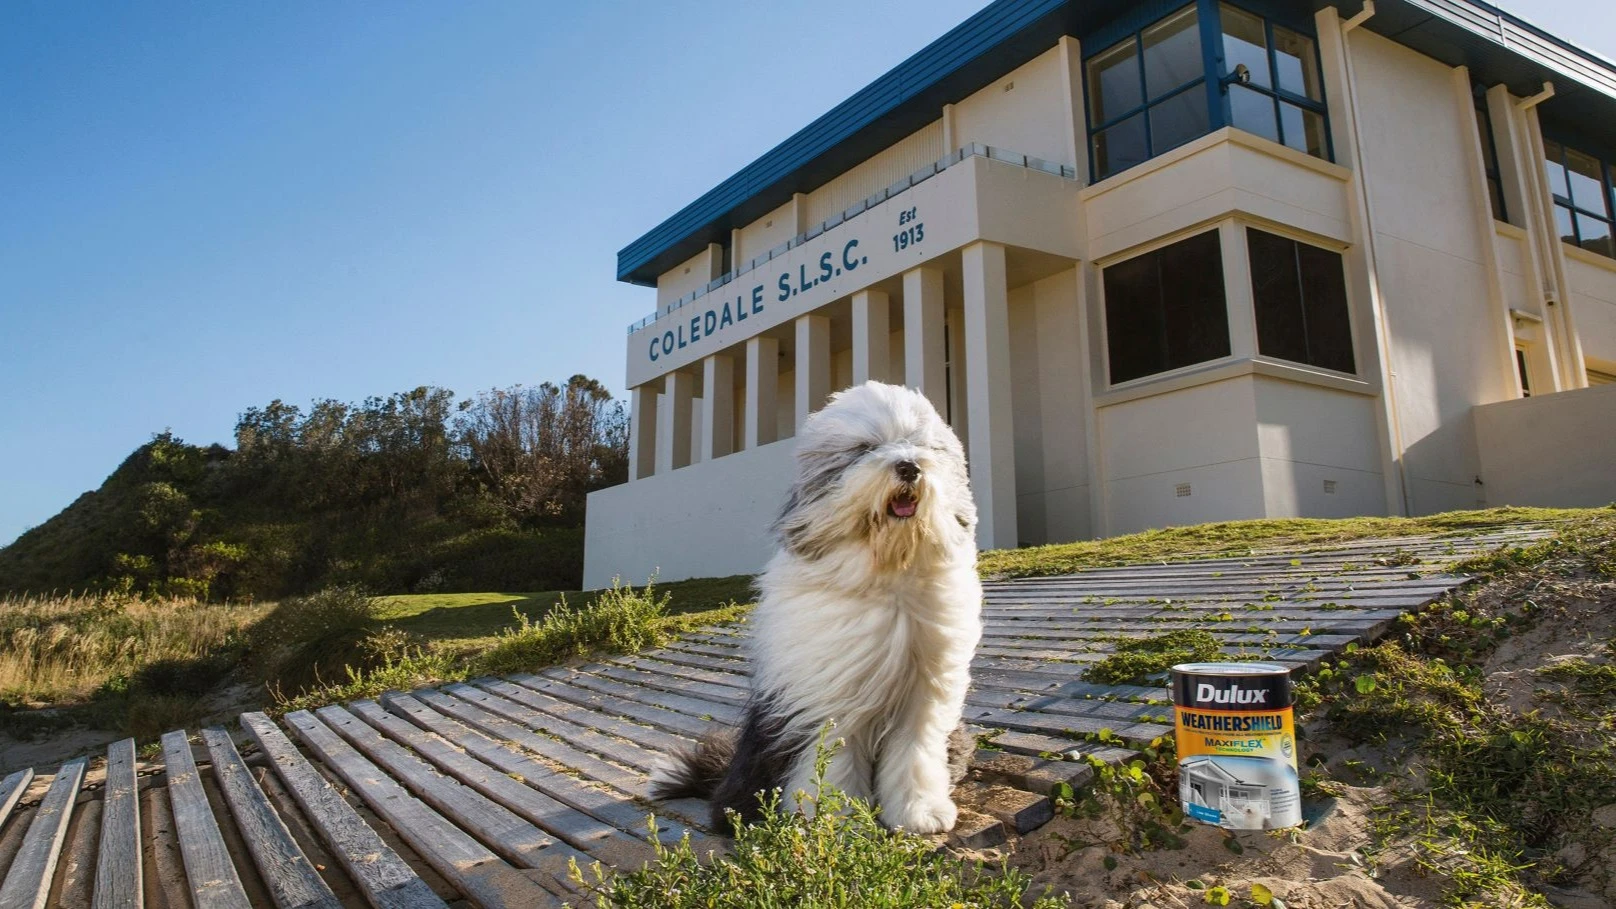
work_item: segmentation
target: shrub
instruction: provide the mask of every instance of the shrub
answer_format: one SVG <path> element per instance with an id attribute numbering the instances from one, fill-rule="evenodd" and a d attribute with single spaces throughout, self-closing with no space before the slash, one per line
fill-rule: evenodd
<path id="1" fill-rule="evenodd" d="M 762 820 L 739 828 L 730 853 L 702 861 L 686 838 L 672 847 L 656 846 L 656 859 L 641 870 L 609 877 L 597 863 L 589 877 L 575 867 L 573 876 L 599 909 L 754 909 L 759 906 L 854 907 L 861 909 L 979 909 L 1021 907 L 1030 882 L 1022 873 L 1006 868 L 993 872 L 979 864 L 967 864 L 937 851 L 931 841 L 884 829 L 870 805 L 850 797 L 831 786 L 820 783 L 817 794 L 804 799 L 806 812 L 786 812 L 775 798 L 767 802 Z M 1035 909 L 1057 909 L 1066 903 L 1047 896 L 1030 905 Z"/>
<path id="2" fill-rule="evenodd" d="M 374 627 L 374 606 L 366 592 L 354 585 L 326 589 L 314 594 L 282 600 L 252 631 L 252 642 L 261 673 L 272 686 L 284 690 L 301 691 L 329 681 L 346 678 L 350 667 L 365 667 L 367 663 L 366 639 Z"/>
<path id="3" fill-rule="evenodd" d="M 572 656 L 583 656 L 596 652 L 634 652 L 659 644 L 663 637 L 662 620 L 666 614 L 669 595 L 657 596 L 652 582 L 641 591 L 614 580 L 614 586 L 580 609 L 571 608 L 564 595 L 541 621 L 534 622 L 518 610 L 512 609 L 519 624 L 501 633 L 497 642 L 478 662 L 478 671 L 493 674 L 521 671 L 551 664 Z"/>

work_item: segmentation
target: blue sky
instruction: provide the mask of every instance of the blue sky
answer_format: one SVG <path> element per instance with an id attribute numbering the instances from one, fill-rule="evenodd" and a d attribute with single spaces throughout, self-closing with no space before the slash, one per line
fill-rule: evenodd
<path id="1" fill-rule="evenodd" d="M 979 8 L 985 0 L 595 3 L 507 2 L 61 3 L 12 0 L 0 5 L 0 469 L 0 545 L 95 487 L 135 447 L 167 427 L 192 443 L 229 442 L 238 412 L 271 400 L 356 399 L 432 383 L 465 394 L 586 373 L 621 387 L 624 326 L 654 308 L 653 292 L 614 281 L 616 250 Z M 1528 14 L 1537 24 L 1616 57 L 1616 22 L 1604 0 L 1537 0 Z"/>

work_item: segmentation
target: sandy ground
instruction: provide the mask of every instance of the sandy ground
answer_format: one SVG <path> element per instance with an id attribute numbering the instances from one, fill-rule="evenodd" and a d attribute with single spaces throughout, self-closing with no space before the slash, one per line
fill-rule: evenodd
<path id="1" fill-rule="evenodd" d="M 1106 909 L 1161 909 L 1206 906 L 1209 888 L 1222 885 L 1231 893 L 1230 906 L 1252 906 L 1253 884 L 1262 885 L 1290 909 L 1335 909 L 1339 907 L 1448 907 L 1451 882 L 1444 863 L 1465 860 L 1422 850 L 1414 829 L 1378 843 L 1370 827 L 1377 809 L 1419 798 L 1423 780 L 1417 764 L 1398 756 L 1407 752 L 1395 741 L 1383 746 L 1358 745 L 1334 737 L 1326 721 L 1310 717 L 1305 724 L 1303 759 L 1322 758 L 1338 795 L 1306 801 L 1304 811 L 1310 823 L 1301 829 L 1237 835 L 1195 823 L 1184 836 L 1185 847 L 1132 853 L 1105 844 L 1120 839 L 1114 822 L 1060 817 L 997 854 L 1034 877 L 1034 893 L 1047 887 L 1070 896 L 1073 905 Z M 1613 659 L 1610 642 L 1616 638 L 1616 583 L 1591 581 L 1580 583 L 1541 582 L 1551 586 L 1523 592 L 1541 606 L 1551 604 L 1532 628 L 1505 640 L 1482 665 L 1489 700 L 1521 714 L 1533 710 L 1572 721 L 1555 695 L 1561 686 L 1538 675 L 1545 668 L 1576 657 L 1600 664 Z M 1527 877 L 1551 905 L 1573 909 L 1616 908 L 1616 804 L 1594 807 L 1591 824 L 1566 834 Z M 1479 595 L 1522 598 L 1523 590 L 1504 590 Z M 1610 721 L 1586 717 L 1591 733 Z"/>

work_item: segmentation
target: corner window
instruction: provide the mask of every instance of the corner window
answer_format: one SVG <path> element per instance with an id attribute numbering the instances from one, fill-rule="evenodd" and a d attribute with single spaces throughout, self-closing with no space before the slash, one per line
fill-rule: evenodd
<path id="1" fill-rule="evenodd" d="M 1553 198 L 1557 232 L 1563 241 L 1605 256 L 1616 258 L 1616 242 L 1613 237 L 1616 220 L 1612 214 L 1613 184 L 1616 180 L 1611 161 L 1545 138 L 1545 168 Z"/>
<path id="2" fill-rule="evenodd" d="M 1149 22 L 1120 41 L 1114 41 L 1085 61 L 1087 111 L 1093 179 L 1102 180 L 1228 124 L 1313 155 L 1329 158 L 1329 140 L 1319 59 L 1315 39 L 1229 4 L 1201 1 Z"/>
<path id="3" fill-rule="evenodd" d="M 1219 234 L 1214 229 L 1103 269 L 1103 282 L 1110 383 L 1115 384 L 1227 356 L 1231 353 Z"/>
<path id="4" fill-rule="evenodd" d="M 1205 84 L 1205 69 L 1201 48 L 1200 26 L 1196 7 L 1192 4 L 1097 54 L 1085 64 L 1092 154 L 1097 179 L 1125 170 L 1210 131 L 1210 116 L 1205 92 L 1194 90 Z"/>
<path id="5" fill-rule="evenodd" d="M 1248 227 L 1247 238 L 1258 339 L 1258 351 L 1262 355 L 1347 373 L 1355 372 L 1355 366 L 1342 258 L 1338 253 Z"/>

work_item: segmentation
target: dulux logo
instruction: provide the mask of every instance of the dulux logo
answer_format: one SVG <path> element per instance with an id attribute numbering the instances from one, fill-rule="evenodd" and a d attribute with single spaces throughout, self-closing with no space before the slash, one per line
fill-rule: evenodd
<path id="1" fill-rule="evenodd" d="M 1267 689 L 1245 689 L 1235 685 L 1226 690 L 1220 691 L 1210 684 L 1202 683 L 1197 685 L 1196 703 L 1245 704 L 1266 704 Z"/>

